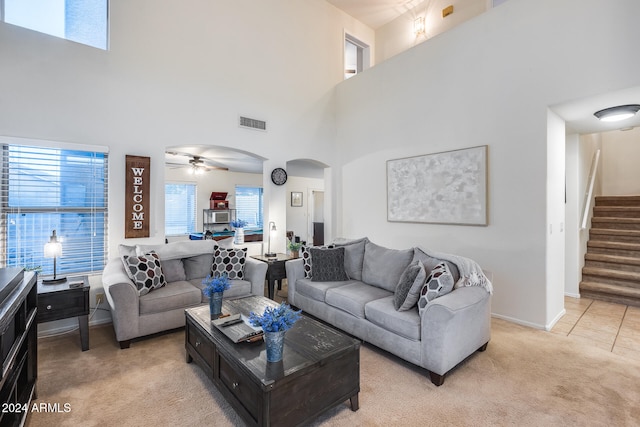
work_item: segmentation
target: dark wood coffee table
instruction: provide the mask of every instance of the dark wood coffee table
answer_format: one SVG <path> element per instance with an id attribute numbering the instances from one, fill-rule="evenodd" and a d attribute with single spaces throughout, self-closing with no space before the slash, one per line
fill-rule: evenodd
<path id="1" fill-rule="evenodd" d="M 227 400 L 249 425 L 266 426 L 278 426 L 301 425 L 309 422 L 325 411 L 349 399 L 353 411 L 358 410 L 359 376 L 359 356 L 360 342 L 326 325 L 304 316 L 286 334 L 283 361 L 275 363 L 267 363 L 264 341 L 235 344 L 211 324 L 208 306 L 186 309 L 186 325 L 185 342 L 187 363 L 194 361 L 204 370 Z M 261 296 L 252 296 L 233 300 L 223 300 L 223 313 L 248 315 L 252 311 L 260 313 L 268 306 L 277 306 L 276 302 Z"/>

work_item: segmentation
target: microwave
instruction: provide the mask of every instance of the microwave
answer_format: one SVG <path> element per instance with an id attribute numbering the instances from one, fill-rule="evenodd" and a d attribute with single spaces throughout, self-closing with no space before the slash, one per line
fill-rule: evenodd
<path id="1" fill-rule="evenodd" d="M 231 218 L 230 211 L 212 211 L 208 214 L 210 214 L 210 221 L 213 223 L 227 223 L 231 222 Z"/>

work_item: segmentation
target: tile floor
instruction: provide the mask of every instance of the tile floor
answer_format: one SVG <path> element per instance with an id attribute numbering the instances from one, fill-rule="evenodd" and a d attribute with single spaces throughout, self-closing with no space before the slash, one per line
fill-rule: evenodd
<path id="1" fill-rule="evenodd" d="M 613 353 L 640 360 L 640 307 L 636 307 L 584 298 L 565 297 L 565 305 L 566 313 L 556 324 L 550 332 L 563 335 L 572 339 L 590 343 L 598 347 Z"/>

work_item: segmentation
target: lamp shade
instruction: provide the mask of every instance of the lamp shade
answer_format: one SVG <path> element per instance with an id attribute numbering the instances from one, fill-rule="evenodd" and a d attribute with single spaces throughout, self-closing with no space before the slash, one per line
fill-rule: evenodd
<path id="1" fill-rule="evenodd" d="M 635 115 L 640 109 L 640 105 L 636 104 L 631 104 L 629 105 L 624 105 L 612 107 L 600 110 L 594 113 L 594 114 L 599 120 L 607 122 L 614 122 L 623 120 L 631 117 Z"/>
<path id="2" fill-rule="evenodd" d="M 51 258 L 58 257 L 62 255 L 62 246 L 60 242 L 49 242 L 45 244 L 44 249 L 44 257 L 47 258 Z"/>

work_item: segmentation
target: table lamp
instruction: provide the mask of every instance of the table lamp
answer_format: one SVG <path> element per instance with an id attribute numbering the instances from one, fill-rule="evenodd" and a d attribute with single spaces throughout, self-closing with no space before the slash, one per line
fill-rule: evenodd
<path id="1" fill-rule="evenodd" d="M 56 231 L 57 230 L 53 230 L 49 242 L 46 243 L 44 247 L 44 258 L 53 258 L 53 279 L 43 279 L 42 284 L 57 284 L 62 283 L 66 281 L 66 277 L 57 278 L 57 267 L 56 262 L 58 257 L 62 255 L 62 247 L 61 243 L 57 240 Z"/>
<path id="2" fill-rule="evenodd" d="M 276 257 L 277 255 L 276 253 L 272 253 L 271 250 L 271 240 L 272 232 L 276 230 L 276 226 L 275 222 L 271 221 L 269 223 L 269 229 L 268 246 L 268 250 L 265 254 L 266 257 Z"/>

